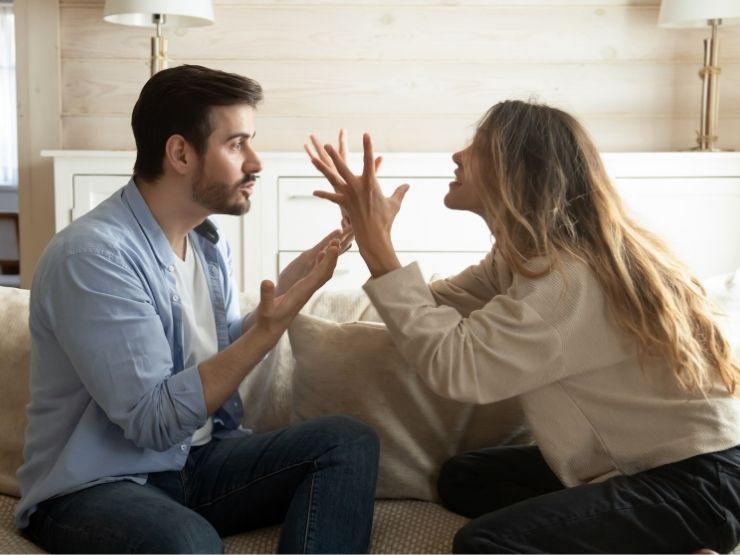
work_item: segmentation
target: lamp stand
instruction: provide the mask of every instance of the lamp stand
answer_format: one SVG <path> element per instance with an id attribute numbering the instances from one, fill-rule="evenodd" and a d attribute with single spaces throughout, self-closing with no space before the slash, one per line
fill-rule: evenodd
<path id="1" fill-rule="evenodd" d="M 162 27 L 165 23 L 165 14 L 153 14 L 153 20 L 156 25 L 156 36 L 151 37 L 151 77 L 160 70 L 168 68 L 167 45 L 167 39 L 162 32 Z"/>
<path id="2" fill-rule="evenodd" d="M 702 82 L 701 116 L 700 127 L 697 138 L 698 147 L 694 150 L 705 151 L 715 151 L 720 150 L 716 145 L 718 138 L 717 134 L 718 122 L 718 105 L 719 101 L 718 88 L 718 80 L 721 70 L 718 64 L 718 28 L 721 23 L 722 19 L 712 19 L 708 21 L 711 28 L 711 37 L 704 40 L 704 65 L 699 72 Z"/>

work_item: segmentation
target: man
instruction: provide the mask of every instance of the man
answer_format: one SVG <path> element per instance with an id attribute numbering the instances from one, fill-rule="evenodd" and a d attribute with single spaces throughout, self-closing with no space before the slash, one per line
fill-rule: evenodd
<path id="1" fill-rule="evenodd" d="M 45 550 L 56 552 L 222 552 L 221 536 L 281 522 L 280 552 L 366 552 L 371 528 L 378 453 L 377 437 L 366 425 L 344 417 L 326 417 L 267 434 L 251 434 L 240 427 L 242 408 L 236 387 L 273 346 L 311 295 L 331 277 L 336 261 L 348 238 L 336 230 L 280 274 L 276 284 L 262 282 L 259 307 L 242 321 L 230 270 L 230 252 L 210 214 L 245 214 L 261 163 L 254 149 L 254 110 L 262 95 L 260 86 L 249 78 L 196 66 L 182 66 L 158 72 L 144 86 L 131 116 L 137 151 L 133 178 L 123 189 L 59 233 L 48 246 L 35 272 L 31 296 L 31 398 L 23 466 L 17 471 L 22 494 L 16 513 L 16 525 Z"/>

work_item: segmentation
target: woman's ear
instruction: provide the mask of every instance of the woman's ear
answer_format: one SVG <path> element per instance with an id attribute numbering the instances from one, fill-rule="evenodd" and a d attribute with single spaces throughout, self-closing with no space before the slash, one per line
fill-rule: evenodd
<path id="1" fill-rule="evenodd" d="M 174 134 L 169 137 L 165 145 L 165 163 L 173 169 L 177 174 L 184 175 L 192 171 L 195 166 L 195 152 L 191 145 L 182 135 Z"/>

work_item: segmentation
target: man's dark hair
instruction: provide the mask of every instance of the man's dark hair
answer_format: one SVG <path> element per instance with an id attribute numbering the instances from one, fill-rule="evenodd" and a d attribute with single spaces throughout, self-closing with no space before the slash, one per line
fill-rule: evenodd
<path id="1" fill-rule="evenodd" d="M 262 99 L 262 87 L 254 80 L 238 75 L 195 65 L 183 65 L 160 71 L 150 78 L 142 89 L 132 113 L 131 123 L 136 144 L 137 154 L 134 169 L 134 174 L 148 180 L 155 180 L 161 176 L 165 145 L 169 137 L 175 134 L 182 135 L 195 149 L 199 156 L 204 154 L 212 128 L 210 115 L 212 107 L 246 104 L 254 108 Z"/>

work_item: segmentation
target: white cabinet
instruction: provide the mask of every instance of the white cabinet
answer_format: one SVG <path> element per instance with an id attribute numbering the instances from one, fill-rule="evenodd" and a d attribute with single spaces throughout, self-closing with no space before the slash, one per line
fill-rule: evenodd
<path id="1" fill-rule="evenodd" d="M 604 162 L 628 208 L 639 222 L 665 239 L 696 274 L 703 277 L 740 268 L 740 153 L 673 152 L 669 153 L 604 153 Z M 302 153 L 263 153 L 263 166 L 253 198 L 251 211 L 244 217 L 222 216 L 220 221 L 235 253 L 235 271 L 240 289 L 256 291 L 262 279 L 274 279 L 279 271 L 302 251 L 340 225 L 337 206 L 312 196 L 313 190 L 330 188 Z M 455 168 L 448 154 L 426 153 L 390 153 L 385 155 L 380 173 L 382 186 L 387 194 L 403 182 L 411 185 L 395 225 L 393 240 L 402 263 L 418 260 L 426 276 L 452 274 L 477 261 L 491 248 L 492 239 L 483 221 L 470 213 L 447 210 L 442 202 Z M 127 182 L 133 165 L 134 153 L 95 151 L 44 151 L 44 155 L 54 157 L 55 176 L 56 230 L 60 229 L 87 211 Z M 368 273 L 355 247 L 341 257 L 334 277 L 325 287 L 339 289 L 359 287 L 367 278 Z M 355 154 L 350 159 L 350 167 L 361 169 L 361 158 Z"/>

